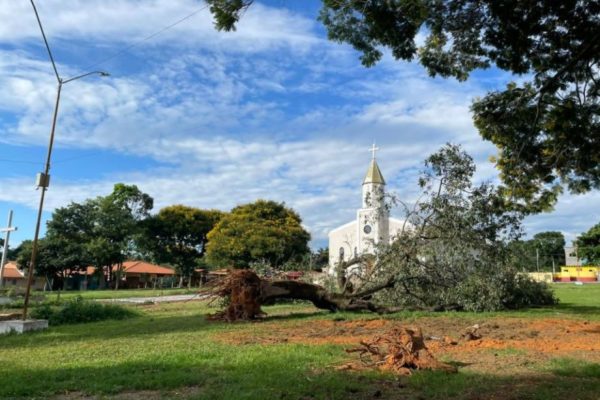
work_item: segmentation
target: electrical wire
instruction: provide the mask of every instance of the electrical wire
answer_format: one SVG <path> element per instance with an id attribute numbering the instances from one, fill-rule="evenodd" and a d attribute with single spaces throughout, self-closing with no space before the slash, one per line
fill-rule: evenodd
<path id="1" fill-rule="evenodd" d="M 38 23 L 38 25 L 41 31 L 46 48 L 56 76 L 58 82 L 60 83 L 61 81 L 55 62 L 54 58 L 51 51 L 49 44 L 42 25 L 38 12 L 33 0 L 30 0 L 32 6 Z"/>
<path id="2" fill-rule="evenodd" d="M 100 61 L 91 64 L 82 69 L 85 70 L 89 70 L 103 64 L 120 56 L 127 52 L 131 49 L 157 36 L 181 23 L 189 19 L 207 8 L 208 8 L 208 4 L 191 13 L 151 34 L 125 47 L 114 54 Z"/>

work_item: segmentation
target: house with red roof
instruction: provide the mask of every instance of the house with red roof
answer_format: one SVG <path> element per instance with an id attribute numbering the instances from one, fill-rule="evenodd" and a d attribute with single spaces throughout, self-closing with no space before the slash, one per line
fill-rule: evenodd
<path id="1" fill-rule="evenodd" d="M 119 265 L 113 265 L 112 270 L 116 275 L 120 275 L 121 280 L 118 287 L 129 288 L 143 288 L 154 287 L 159 284 L 161 287 L 166 278 L 175 278 L 176 273 L 173 269 L 143 261 L 130 260 L 123 262 L 120 274 L 118 273 L 119 269 Z"/>
<path id="2" fill-rule="evenodd" d="M 124 262 L 122 266 L 114 265 L 112 267 L 113 276 L 120 276 L 119 288 L 147 288 L 161 286 L 168 282 L 175 281 L 176 272 L 173 269 L 143 261 L 130 260 Z M 94 266 L 89 266 L 83 270 L 66 271 L 67 282 L 63 288 L 80 290 L 91 289 L 95 289 L 101 287 L 100 283 L 107 270 L 99 271 Z M 18 288 L 26 288 L 27 282 L 27 277 L 24 271 L 20 270 L 15 261 L 6 263 L 2 273 L 5 288 L 15 287 Z M 35 277 L 32 288 L 36 290 L 40 290 L 44 288 L 45 280 L 43 277 Z M 62 287 L 63 283 L 57 283 Z"/>
<path id="3" fill-rule="evenodd" d="M 137 288 L 149 288 L 159 286 L 163 287 L 165 283 L 173 281 L 176 274 L 173 269 L 144 261 L 136 260 L 129 260 L 124 262 L 120 265 L 116 264 L 111 267 L 111 276 L 112 282 L 108 282 L 108 287 L 128 288 L 132 289 Z M 99 269 L 89 265 L 86 269 L 69 273 L 71 282 L 69 287 L 81 290 L 103 288 L 107 279 L 107 269 Z M 115 277 L 119 277 L 118 286 L 114 282 Z"/>
<path id="4" fill-rule="evenodd" d="M 27 286 L 27 277 L 24 272 L 18 268 L 17 263 L 13 261 L 8 261 L 4 266 L 2 271 L 3 281 L 3 288 L 18 288 L 25 289 Z M 43 278 L 38 277 L 34 277 L 34 280 L 31 287 L 35 290 L 39 289 L 43 289 L 45 283 Z"/>

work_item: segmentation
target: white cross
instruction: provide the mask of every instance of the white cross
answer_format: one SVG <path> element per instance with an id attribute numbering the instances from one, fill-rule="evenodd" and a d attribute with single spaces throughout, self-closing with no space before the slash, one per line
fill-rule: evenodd
<path id="1" fill-rule="evenodd" d="M 2 255 L 0 259 L 0 287 L 2 287 L 3 281 L 3 271 L 6 260 L 8 249 L 8 245 L 10 236 L 10 232 L 16 231 L 17 227 L 12 226 L 12 219 L 13 211 L 10 209 L 8 217 L 8 226 L 5 228 L 0 228 L 0 232 L 5 232 L 4 245 Z"/>
<path id="2" fill-rule="evenodd" d="M 376 148 L 375 143 L 373 143 L 372 147 L 369 151 L 373 152 L 372 153 L 372 158 L 375 159 L 375 152 L 379 150 L 379 147 L 377 147 Z"/>

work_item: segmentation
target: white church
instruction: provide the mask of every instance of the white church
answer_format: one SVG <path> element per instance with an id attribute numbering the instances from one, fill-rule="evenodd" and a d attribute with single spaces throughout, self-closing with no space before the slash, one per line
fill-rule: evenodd
<path id="1" fill-rule="evenodd" d="M 375 246 L 379 243 L 389 243 L 402 229 L 404 221 L 390 217 L 389 209 L 385 207 L 385 181 L 376 161 L 375 152 L 378 148 L 373 145 L 372 150 L 372 158 L 362 185 L 362 207 L 357 210 L 355 220 L 336 228 L 329 232 L 329 273 L 334 274 L 336 263 L 364 254 L 373 254 Z"/>

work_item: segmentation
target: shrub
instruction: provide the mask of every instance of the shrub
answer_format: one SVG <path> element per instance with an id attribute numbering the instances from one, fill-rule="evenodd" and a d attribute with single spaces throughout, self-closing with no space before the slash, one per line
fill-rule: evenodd
<path id="1" fill-rule="evenodd" d="M 503 307 L 510 309 L 517 309 L 525 307 L 549 305 L 557 304 L 558 300 L 551 289 L 546 283 L 534 281 L 528 277 L 518 274 L 511 274 L 504 281 L 506 295 L 502 300 Z"/>
<path id="2" fill-rule="evenodd" d="M 132 317 L 138 315 L 135 311 L 119 305 L 109 304 L 105 304 L 93 301 L 86 301 L 80 296 L 68 301 L 57 307 L 47 303 L 45 303 L 31 310 L 31 317 L 39 319 L 47 319 L 50 325 L 72 324 L 81 323 L 92 322 L 110 319 L 116 319 L 118 320 Z"/>
<path id="3" fill-rule="evenodd" d="M 404 284 L 380 295 L 388 304 L 395 306 L 403 306 L 409 309 L 459 310 L 476 312 L 489 311 L 511 310 L 529 307 L 543 306 L 557 304 L 558 300 L 548 285 L 542 282 L 535 282 L 528 277 L 518 274 L 511 268 L 495 270 L 473 271 L 469 274 L 459 274 L 457 270 L 457 280 L 454 285 L 433 283 L 425 278 Z"/>

